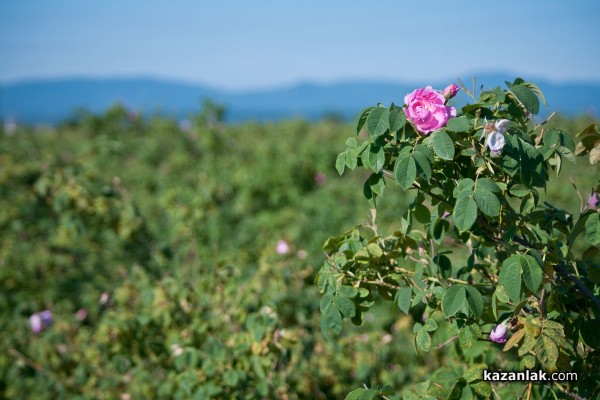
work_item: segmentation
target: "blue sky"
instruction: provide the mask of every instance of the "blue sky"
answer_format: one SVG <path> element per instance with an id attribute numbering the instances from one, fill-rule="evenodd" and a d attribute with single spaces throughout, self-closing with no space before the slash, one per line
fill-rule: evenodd
<path id="1" fill-rule="evenodd" d="M 443 1 L 304 1 L 226 0 L 217 1 L 97 0 L 76 1 L 62 0 L 0 1 L 0 82 L 12 82 L 32 78 L 55 78 L 71 76 L 113 77 L 141 75 L 207 84 L 228 89 L 244 89 L 274 87 L 305 81 L 322 82 L 362 79 L 406 81 L 422 81 L 471 76 L 474 72 L 501 71 L 554 80 L 600 80 L 600 0 L 558 1 L 510 0 L 483 2 L 461 0 Z"/>

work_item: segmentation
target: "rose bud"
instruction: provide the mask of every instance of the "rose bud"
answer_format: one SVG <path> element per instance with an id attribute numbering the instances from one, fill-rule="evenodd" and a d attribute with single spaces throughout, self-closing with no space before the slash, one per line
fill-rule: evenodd
<path id="1" fill-rule="evenodd" d="M 600 205 L 600 198 L 599 200 L 598 195 L 593 189 L 592 192 L 587 201 L 588 208 L 593 210 L 597 210 L 599 205 Z"/>
<path id="2" fill-rule="evenodd" d="M 442 91 L 442 94 L 446 100 L 448 100 L 452 98 L 457 94 L 460 89 L 456 84 L 452 84 L 448 86 Z"/>
<path id="3" fill-rule="evenodd" d="M 498 343 L 503 343 L 507 341 L 507 329 L 506 324 L 502 323 L 493 328 L 489 335 L 489 339 L 493 342 Z"/>

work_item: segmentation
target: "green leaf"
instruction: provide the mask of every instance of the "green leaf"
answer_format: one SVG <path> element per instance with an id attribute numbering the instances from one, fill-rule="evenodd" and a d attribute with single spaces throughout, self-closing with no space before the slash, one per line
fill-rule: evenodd
<path id="1" fill-rule="evenodd" d="M 367 181 L 367 183 L 373 192 L 380 196 L 382 196 L 385 188 L 385 180 L 382 173 L 380 172 L 381 173 L 377 173 L 371 174 Z"/>
<path id="2" fill-rule="evenodd" d="M 376 107 L 368 107 L 361 111 L 358 115 L 355 121 L 354 127 L 355 134 L 358 135 L 362 129 L 366 121 L 368 116 L 372 110 Z"/>
<path id="3" fill-rule="evenodd" d="M 432 332 L 438 329 L 438 325 L 434 319 L 429 317 L 422 328 L 428 332 Z"/>
<path id="4" fill-rule="evenodd" d="M 590 215 L 587 219 L 585 225 L 585 236 L 587 241 L 592 245 L 596 245 L 600 243 L 600 214 L 596 212 Z"/>
<path id="5" fill-rule="evenodd" d="M 412 186 L 412 184 L 416 178 L 416 164 L 414 158 L 409 154 L 401 154 L 396 161 L 394 170 L 394 174 L 397 182 L 402 188 L 406 190 Z"/>
<path id="6" fill-rule="evenodd" d="M 455 152 L 454 144 L 452 140 L 445 131 L 441 130 L 433 132 L 432 137 L 433 150 L 441 159 L 448 160 L 453 160 Z"/>
<path id="7" fill-rule="evenodd" d="M 378 137 L 384 134 L 389 128 L 389 118 L 390 116 L 389 109 L 384 107 L 376 107 L 371 111 L 367 117 L 366 122 L 366 127 L 368 131 L 372 137 Z"/>
<path id="8" fill-rule="evenodd" d="M 459 179 L 458 185 L 454 188 L 453 193 L 453 197 L 458 198 L 462 191 L 463 192 L 471 192 L 473 188 L 475 183 L 472 179 L 468 178 L 464 178 L 460 180 Z"/>
<path id="9" fill-rule="evenodd" d="M 342 329 L 342 317 L 337 307 L 328 307 L 321 317 L 321 328 L 322 332 L 326 335 L 330 332 L 332 332 L 336 335 L 340 333 Z"/>
<path id="10" fill-rule="evenodd" d="M 515 303 L 520 300 L 521 292 L 521 276 L 522 272 L 521 255 L 514 255 L 503 261 L 498 279 L 498 283 L 504 286 L 509 297 Z"/>
<path id="11" fill-rule="evenodd" d="M 449 119 L 446 125 L 446 129 L 449 131 L 454 132 L 466 132 L 470 129 L 469 123 L 469 119 L 464 116 L 460 116 L 462 117 L 457 117 Z"/>
<path id="12" fill-rule="evenodd" d="M 418 348 L 425 352 L 427 352 L 430 350 L 432 341 L 430 336 L 428 332 L 424 329 L 423 329 L 416 333 L 416 341 Z"/>
<path id="13" fill-rule="evenodd" d="M 484 303 L 483 298 L 479 291 L 475 287 L 466 285 L 465 288 L 467 296 L 467 301 L 471 310 L 475 316 L 480 317 L 482 316 Z"/>
<path id="14" fill-rule="evenodd" d="M 344 151 L 337 156 L 335 165 L 336 169 L 340 175 L 342 175 L 344 171 L 346 163 L 346 154 Z"/>
<path id="15" fill-rule="evenodd" d="M 385 156 L 384 149 L 379 146 L 371 145 L 368 156 L 369 158 L 369 165 L 374 172 L 376 173 L 380 172 L 384 165 L 385 161 Z"/>
<path id="16" fill-rule="evenodd" d="M 400 310 L 406 314 L 408 314 L 410 309 L 411 303 L 411 299 L 412 291 L 410 287 L 401 287 L 396 294 L 396 301 L 398 306 Z"/>
<path id="17" fill-rule="evenodd" d="M 541 284 L 543 271 L 536 259 L 529 255 L 524 255 L 521 260 L 523 275 L 523 280 L 528 289 L 534 293 L 538 290 Z"/>
<path id="18" fill-rule="evenodd" d="M 357 164 L 358 158 L 355 152 L 349 149 L 347 149 L 345 155 L 345 162 L 348 167 L 353 170 L 356 168 Z"/>
<path id="19" fill-rule="evenodd" d="M 491 217 L 495 217 L 499 216 L 501 206 L 500 202 L 495 194 L 485 189 L 479 187 L 473 192 L 473 197 L 479 209 L 485 214 Z"/>
<path id="20" fill-rule="evenodd" d="M 533 83 L 529 82 L 524 82 L 521 84 L 527 87 L 535 93 L 547 108 L 547 104 L 546 99 L 543 93 L 537 85 Z"/>
<path id="21" fill-rule="evenodd" d="M 426 155 L 419 151 L 413 151 L 412 155 L 419 171 L 428 182 L 432 175 L 432 171 L 431 166 L 429 160 Z"/>
<path id="22" fill-rule="evenodd" d="M 498 300 L 503 303 L 508 303 L 510 299 L 509 298 L 508 294 L 504 285 L 498 285 L 495 291 L 495 295 L 496 295 Z"/>
<path id="23" fill-rule="evenodd" d="M 514 196 L 520 198 L 521 198 L 530 193 L 532 191 L 528 187 L 522 184 L 516 184 L 509 189 L 509 193 Z"/>
<path id="24" fill-rule="evenodd" d="M 467 369 L 463 375 L 463 378 L 468 382 L 472 382 L 476 380 L 480 380 L 483 379 L 483 371 L 488 368 L 488 366 L 484 364 L 477 364 L 473 366 L 472 366 Z"/>
<path id="25" fill-rule="evenodd" d="M 539 113 L 539 108 L 540 104 L 538 99 L 534 92 L 526 86 L 522 84 L 512 85 L 511 90 L 517 98 L 530 113 L 535 114 Z"/>
<path id="26" fill-rule="evenodd" d="M 465 287 L 461 285 L 455 285 L 448 288 L 444 294 L 442 301 L 442 310 L 446 317 L 450 317 L 457 313 L 461 309 L 463 305 L 466 301 L 466 294 Z"/>
<path id="27" fill-rule="evenodd" d="M 453 212 L 453 218 L 455 226 L 460 230 L 458 231 L 464 232 L 470 229 L 476 220 L 477 216 L 477 207 L 476 203 L 470 195 L 464 196 L 460 196 L 456 202 Z"/>
<path id="28" fill-rule="evenodd" d="M 389 126 L 391 131 L 394 132 L 398 131 L 404 127 L 406 120 L 404 112 L 400 107 L 392 106 L 390 110 L 389 117 Z"/>
<path id="29" fill-rule="evenodd" d="M 542 335 L 541 340 L 538 340 L 539 347 L 539 351 L 537 355 L 545 369 L 553 369 L 555 366 L 558 359 L 558 348 L 555 342 L 546 335 Z"/>
<path id="30" fill-rule="evenodd" d="M 501 190 L 499 186 L 492 179 L 488 178 L 479 178 L 476 182 L 476 188 L 480 188 L 496 194 L 501 193 Z"/>
<path id="31" fill-rule="evenodd" d="M 376 398 L 376 397 L 379 393 L 380 392 L 375 389 L 371 389 L 359 388 L 360 389 L 356 389 L 351 392 L 346 396 L 345 400 L 372 400 Z"/>
<path id="32" fill-rule="evenodd" d="M 350 298 L 342 296 L 336 296 L 333 300 L 335 305 L 343 316 L 347 318 L 353 318 L 355 315 L 355 311 L 356 311 L 354 303 Z"/>

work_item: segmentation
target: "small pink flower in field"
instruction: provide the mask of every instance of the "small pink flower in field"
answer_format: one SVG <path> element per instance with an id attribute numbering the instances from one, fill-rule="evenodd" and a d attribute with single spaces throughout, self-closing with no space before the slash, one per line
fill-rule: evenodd
<path id="1" fill-rule="evenodd" d="M 52 324 L 53 320 L 51 311 L 46 310 L 39 313 L 35 313 L 30 316 L 29 320 L 31 327 L 32 331 L 37 334 L 42 332 L 43 330 L 47 328 Z"/>
<path id="2" fill-rule="evenodd" d="M 277 242 L 276 251 L 277 253 L 282 255 L 286 254 L 290 251 L 290 247 L 288 243 L 284 240 L 280 240 Z"/>
<path id="3" fill-rule="evenodd" d="M 100 297 L 99 302 L 101 305 L 105 305 L 107 304 L 109 300 L 109 296 L 108 292 L 103 292 Z"/>
<path id="4" fill-rule="evenodd" d="M 171 350 L 174 357 L 177 357 L 184 353 L 184 349 L 178 344 L 172 344 L 171 346 Z"/>
<path id="5" fill-rule="evenodd" d="M 599 205 L 600 205 L 600 198 L 599 200 L 598 195 L 593 189 L 592 192 L 587 201 L 588 208 L 593 210 L 597 210 Z"/>
<path id="6" fill-rule="evenodd" d="M 88 312 L 87 309 L 83 308 L 80 309 L 76 311 L 78 312 L 75 313 L 76 319 L 80 321 L 84 321 L 87 317 L 88 316 Z"/>
<path id="7" fill-rule="evenodd" d="M 501 323 L 493 328 L 489 335 L 489 339 L 494 342 L 497 343 L 505 343 L 507 340 L 507 328 L 505 324 Z"/>
<path id="8" fill-rule="evenodd" d="M 327 179 L 326 175 L 322 172 L 319 172 L 315 175 L 314 179 L 315 183 L 319 186 L 321 186 L 325 184 Z"/>
<path id="9" fill-rule="evenodd" d="M 424 324 L 427 320 L 427 316 L 426 312 L 423 312 L 422 317 L 422 321 Z"/>
<path id="10" fill-rule="evenodd" d="M 393 340 L 393 336 L 389 334 L 385 334 L 382 338 L 381 340 L 383 344 L 388 344 L 392 342 Z"/>
<path id="11" fill-rule="evenodd" d="M 452 84 L 448 86 L 442 91 L 442 94 L 446 100 L 448 100 L 452 98 L 457 94 L 460 89 L 456 84 Z"/>
<path id="12" fill-rule="evenodd" d="M 445 105 L 446 100 L 444 96 L 430 86 L 423 88 L 417 89 L 411 93 L 406 95 L 404 99 L 406 106 L 404 110 L 407 119 L 414 124 L 415 128 L 421 133 L 426 135 L 433 131 L 444 127 L 449 119 L 456 116 L 456 108 Z"/>

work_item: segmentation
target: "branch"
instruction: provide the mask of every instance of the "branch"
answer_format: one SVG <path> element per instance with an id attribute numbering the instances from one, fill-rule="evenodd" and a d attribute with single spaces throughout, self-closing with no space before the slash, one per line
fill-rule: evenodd
<path id="1" fill-rule="evenodd" d="M 559 384 L 555 382 L 553 382 L 555 386 L 559 388 L 559 389 L 563 394 L 567 395 L 576 400 L 587 400 L 587 399 L 575 393 L 569 391 L 565 389 Z"/>

